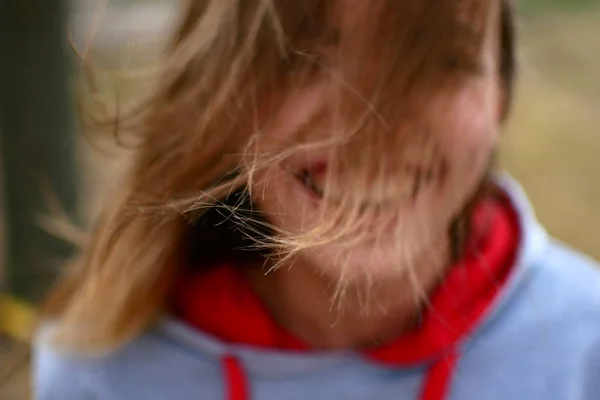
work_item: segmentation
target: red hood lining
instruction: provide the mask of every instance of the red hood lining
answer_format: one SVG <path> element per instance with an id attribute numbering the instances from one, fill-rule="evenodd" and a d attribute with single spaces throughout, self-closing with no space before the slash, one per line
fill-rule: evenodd
<path id="1" fill-rule="evenodd" d="M 457 341 L 472 331 L 498 295 L 512 269 L 520 236 L 517 216 L 508 199 L 488 199 L 477 207 L 473 220 L 473 239 L 466 256 L 450 269 L 445 279 L 430 298 L 430 307 L 425 313 L 419 329 L 383 346 L 363 351 L 366 356 L 375 361 L 386 364 L 410 364 L 451 352 Z M 183 274 L 174 293 L 174 314 L 193 327 L 227 342 L 250 345 L 255 347 L 297 351 L 311 349 L 281 327 L 273 320 L 244 276 L 234 264 L 223 264 L 202 272 L 193 274 L 189 272 Z"/>

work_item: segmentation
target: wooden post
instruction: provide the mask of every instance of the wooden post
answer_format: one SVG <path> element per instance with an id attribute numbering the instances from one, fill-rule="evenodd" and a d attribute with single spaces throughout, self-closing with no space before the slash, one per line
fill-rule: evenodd
<path id="1" fill-rule="evenodd" d="M 70 246 L 53 237 L 40 228 L 38 218 L 49 211 L 46 194 L 48 190 L 57 198 L 64 210 L 73 215 L 76 207 L 76 179 L 74 126 L 69 81 L 69 65 L 70 51 L 67 45 L 66 0 L 1 0 L 0 5 L 0 132 L 1 136 L 0 171 L 4 185 L 4 224 L 6 228 L 5 263 L 5 285 L 11 295 L 35 303 L 45 294 L 61 263 L 69 254 Z"/>

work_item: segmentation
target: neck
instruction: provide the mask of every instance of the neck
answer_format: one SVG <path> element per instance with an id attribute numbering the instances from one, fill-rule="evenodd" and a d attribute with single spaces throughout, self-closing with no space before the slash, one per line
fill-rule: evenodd
<path id="1" fill-rule="evenodd" d="M 420 314 L 430 292 L 434 290 L 449 264 L 449 250 L 431 252 L 441 254 L 433 260 L 431 254 L 427 254 L 427 263 L 416 263 L 417 267 L 413 272 L 397 276 L 392 278 L 388 276 L 379 280 L 363 280 L 346 285 L 340 290 L 339 280 L 323 275 L 318 267 L 302 259 L 298 259 L 265 275 L 266 269 L 254 269 L 249 272 L 250 282 L 277 322 L 301 340 L 314 348 L 329 349 L 341 349 L 370 347 L 383 344 L 415 329 L 418 325 Z"/>

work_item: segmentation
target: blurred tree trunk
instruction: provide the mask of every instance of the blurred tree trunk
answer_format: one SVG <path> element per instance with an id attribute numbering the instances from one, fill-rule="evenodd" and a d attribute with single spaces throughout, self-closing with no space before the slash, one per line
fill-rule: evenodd
<path id="1" fill-rule="evenodd" d="M 1 137 L 0 170 L 4 183 L 4 224 L 6 228 L 5 278 L 8 289 L 13 295 L 35 302 L 45 293 L 61 262 L 68 256 L 71 247 L 41 230 L 38 217 L 50 211 L 46 194 L 52 194 L 66 211 L 72 215 L 75 209 L 76 192 L 74 127 L 68 78 L 70 52 L 67 45 L 66 0 L 0 0 L 0 129 Z"/>

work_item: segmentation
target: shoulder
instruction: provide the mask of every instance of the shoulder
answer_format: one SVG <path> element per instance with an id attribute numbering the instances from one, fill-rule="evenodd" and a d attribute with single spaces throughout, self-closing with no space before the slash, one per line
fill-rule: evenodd
<path id="1" fill-rule="evenodd" d="M 178 398 L 193 398 L 195 393 L 213 393 L 208 398 L 222 398 L 222 387 L 219 383 L 222 379 L 218 361 L 209 354 L 187 346 L 166 336 L 158 329 L 151 330 L 116 351 L 101 355 L 85 356 L 73 355 L 53 349 L 48 345 L 46 340 L 48 329 L 44 329 L 35 347 L 34 356 L 34 390 L 36 394 L 35 400 L 79 400 L 87 398 L 100 398 L 110 400 L 145 399 L 150 400 L 167 398 L 172 395 Z"/>
<path id="2" fill-rule="evenodd" d="M 47 338 L 53 330 L 48 327 L 44 327 L 34 346 L 33 361 L 33 387 L 36 400 L 76 400 L 88 398 L 93 398 L 92 394 L 96 393 L 94 374 L 96 361 L 90 359 L 68 355 L 55 349 L 47 343 Z"/>
<path id="3" fill-rule="evenodd" d="M 600 264 L 591 258 L 554 239 L 549 239 L 535 252 L 535 256 L 523 261 L 525 262 L 517 268 L 514 284 L 506 297 L 501 311 L 496 316 L 500 326 L 504 326 L 508 331 L 537 332 L 546 337 L 551 336 L 557 338 L 555 344 L 561 343 L 568 331 L 569 346 L 583 346 L 591 341 L 600 342 Z"/>
<path id="4" fill-rule="evenodd" d="M 527 312 L 532 316 L 530 324 L 539 322 L 538 332 L 540 328 L 546 330 L 545 337 L 553 337 L 557 354 L 561 353 L 565 363 L 573 363 L 572 367 L 586 365 L 582 372 L 595 375 L 594 386 L 600 391 L 600 264 L 590 257 L 556 240 L 552 239 L 532 269 L 531 287 L 522 303 L 526 304 L 528 296 L 530 301 Z"/>
<path id="5" fill-rule="evenodd" d="M 539 257 L 534 263 L 532 272 L 535 276 L 534 287 L 547 294 L 546 300 L 574 317 L 594 316 L 590 322 L 593 322 L 595 327 L 600 328 L 600 264 L 589 256 L 575 250 L 555 239 L 551 239 Z"/>
<path id="6" fill-rule="evenodd" d="M 600 265 L 589 257 L 551 238 L 544 246 L 517 271 L 512 287 L 508 288 L 501 304 L 469 346 L 463 364 L 475 386 L 477 380 L 486 379 L 490 387 L 490 398 L 496 398 L 500 390 L 505 394 L 502 398 L 585 399 L 596 399 L 600 390 Z"/>
<path id="7" fill-rule="evenodd" d="M 516 343 L 521 343 L 531 351 L 539 348 L 542 355 L 554 353 L 566 363 L 595 363 L 600 360 L 600 265 L 590 257 L 554 239 L 550 239 L 541 251 L 523 267 L 521 281 L 495 324 L 499 334 Z"/>

